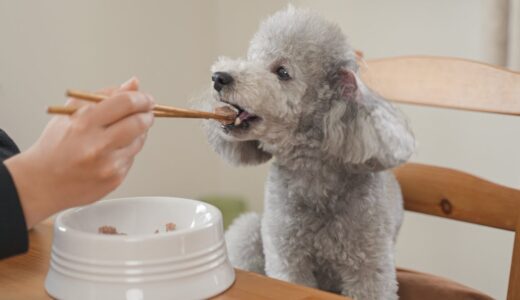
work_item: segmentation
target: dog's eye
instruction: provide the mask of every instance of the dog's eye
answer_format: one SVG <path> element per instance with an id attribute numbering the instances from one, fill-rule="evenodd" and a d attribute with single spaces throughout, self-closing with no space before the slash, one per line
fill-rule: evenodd
<path id="1" fill-rule="evenodd" d="M 290 80 L 291 78 L 291 77 L 285 67 L 281 66 L 277 68 L 275 72 L 279 79 L 282 80 Z"/>

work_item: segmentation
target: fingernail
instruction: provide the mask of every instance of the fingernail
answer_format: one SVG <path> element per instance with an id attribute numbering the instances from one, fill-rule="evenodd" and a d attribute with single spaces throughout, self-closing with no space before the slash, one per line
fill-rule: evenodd
<path id="1" fill-rule="evenodd" d="M 134 76 L 131 77 L 131 78 L 126 81 L 122 84 L 121 84 L 120 88 L 123 89 L 131 89 L 133 87 L 138 85 L 138 78 Z"/>

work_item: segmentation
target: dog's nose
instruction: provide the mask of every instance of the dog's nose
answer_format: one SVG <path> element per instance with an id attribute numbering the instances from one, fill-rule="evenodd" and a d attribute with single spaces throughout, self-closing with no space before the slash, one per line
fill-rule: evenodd
<path id="1" fill-rule="evenodd" d="M 221 91 L 224 86 L 232 84 L 234 80 L 232 76 L 228 73 L 224 72 L 214 72 L 212 76 L 212 81 L 215 82 L 213 86 L 215 90 L 220 91 Z"/>

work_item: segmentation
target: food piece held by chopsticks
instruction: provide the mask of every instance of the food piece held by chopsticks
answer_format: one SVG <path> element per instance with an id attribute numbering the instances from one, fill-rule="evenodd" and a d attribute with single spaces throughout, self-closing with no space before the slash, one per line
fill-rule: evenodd
<path id="1" fill-rule="evenodd" d="M 237 117 L 237 111 L 236 111 L 232 108 L 228 106 L 224 106 L 222 107 L 218 107 L 214 109 L 215 114 L 229 116 L 229 119 L 227 120 L 219 120 L 220 123 L 224 125 L 228 125 L 232 124 L 236 121 Z"/>

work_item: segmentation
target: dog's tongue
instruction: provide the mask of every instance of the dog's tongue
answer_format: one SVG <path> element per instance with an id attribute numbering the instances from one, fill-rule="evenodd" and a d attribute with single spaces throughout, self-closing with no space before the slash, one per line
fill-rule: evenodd
<path id="1" fill-rule="evenodd" d="M 246 111 L 242 111 L 238 116 L 238 118 L 242 121 L 246 120 L 247 119 L 253 115 L 251 114 Z"/>

